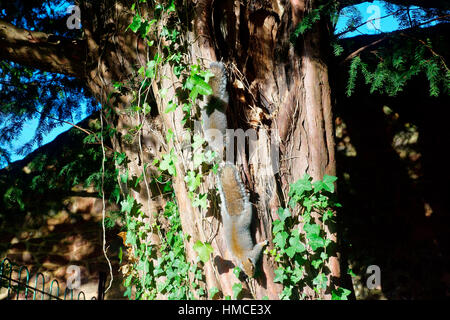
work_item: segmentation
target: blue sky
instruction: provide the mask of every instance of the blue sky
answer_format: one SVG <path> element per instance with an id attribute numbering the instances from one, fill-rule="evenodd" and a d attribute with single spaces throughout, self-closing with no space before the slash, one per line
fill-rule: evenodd
<path id="1" fill-rule="evenodd" d="M 380 32 L 379 30 L 386 32 L 397 30 L 400 26 L 398 21 L 391 16 L 383 19 L 373 20 L 373 23 L 367 23 L 358 28 L 358 30 L 345 34 L 343 37 L 351 37 L 363 34 L 375 34 Z M 352 7 L 360 13 L 363 22 L 379 17 L 384 17 L 387 13 L 383 1 L 375 1 L 373 2 L 365 2 Z M 20 136 L 13 142 L 13 146 L 21 146 L 32 138 L 36 129 L 38 122 L 37 118 L 25 124 L 25 128 Z M 60 134 L 71 128 L 71 125 L 64 124 L 54 130 L 44 138 L 43 144 L 49 143 L 53 140 Z M 339 18 L 337 25 L 336 34 L 344 30 L 349 19 L 348 16 L 350 14 L 344 12 Z M 18 155 L 12 149 L 11 161 L 16 161 L 24 158 L 26 156 Z"/>
<path id="2" fill-rule="evenodd" d="M 373 2 L 366 2 L 353 6 L 349 7 L 349 9 L 355 8 L 360 13 L 362 18 L 362 22 L 367 22 L 367 23 L 358 28 L 357 31 L 347 33 L 344 37 L 351 37 L 363 34 L 374 34 L 379 33 L 378 29 L 384 32 L 390 32 L 399 29 L 399 24 L 397 20 L 392 16 L 381 19 L 376 19 L 374 18 L 387 16 L 388 14 L 383 1 L 375 1 Z M 346 25 L 349 19 L 349 13 L 343 12 L 339 18 L 336 28 L 336 34 L 337 34 L 345 30 Z"/>

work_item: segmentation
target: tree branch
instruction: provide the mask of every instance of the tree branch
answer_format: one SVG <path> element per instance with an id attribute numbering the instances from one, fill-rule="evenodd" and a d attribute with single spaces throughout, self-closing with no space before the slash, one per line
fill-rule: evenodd
<path id="1" fill-rule="evenodd" d="M 83 40 L 70 39 L 61 37 L 46 33 L 18 28 L 7 22 L 0 20 L 0 59 L 9 60 L 27 66 L 50 72 L 64 74 L 80 78 L 84 77 L 85 48 L 85 44 Z"/>
<path id="2" fill-rule="evenodd" d="M 417 6 L 423 8 L 433 8 L 445 10 L 450 10 L 450 4 L 448 1 L 436 0 L 386 0 L 386 2 L 393 4 L 408 6 Z M 373 2 L 374 0 L 369 1 L 365 0 L 346 0 L 344 1 L 340 1 L 340 7 L 343 8 L 349 6 L 356 5 L 365 2 Z"/>
<path id="3" fill-rule="evenodd" d="M 446 15 L 441 17 L 430 20 L 415 26 L 413 28 L 403 29 L 388 33 L 383 33 L 375 35 L 365 35 L 353 37 L 352 38 L 340 39 L 340 43 L 347 47 L 346 52 L 352 52 L 345 57 L 338 65 L 343 65 L 367 49 L 377 45 L 388 38 L 391 38 L 395 36 L 405 36 L 411 32 L 416 32 L 420 35 L 425 36 L 434 36 L 442 34 L 447 34 L 450 28 L 450 23 L 444 23 L 426 28 L 420 28 L 421 25 L 427 24 L 433 21 L 448 17 L 450 15 Z"/>
<path id="4" fill-rule="evenodd" d="M 371 43 L 361 47 L 350 54 L 343 60 L 339 63 L 341 65 L 352 59 L 363 51 L 381 42 L 387 38 L 387 36 L 386 36 L 382 38 L 374 41 Z"/>

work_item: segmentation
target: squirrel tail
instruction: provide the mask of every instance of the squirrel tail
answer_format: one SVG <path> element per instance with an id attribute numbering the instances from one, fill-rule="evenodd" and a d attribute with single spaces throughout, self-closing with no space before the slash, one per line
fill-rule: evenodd
<path id="1" fill-rule="evenodd" d="M 249 210 L 250 206 L 249 198 L 238 172 L 236 166 L 230 163 L 226 163 L 222 168 L 219 174 L 218 181 L 219 192 L 221 199 L 223 211 L 230 216 L 238 216 L 245 213 Z"/>

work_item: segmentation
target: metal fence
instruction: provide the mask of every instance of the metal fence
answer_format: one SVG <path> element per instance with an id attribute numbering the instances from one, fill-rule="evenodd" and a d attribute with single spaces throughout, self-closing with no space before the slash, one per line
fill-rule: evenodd
<path id="1" fill-rule="evenodd" d="M 65 288 L 63 298 L 61 298 L 62 294 L 60 296 L 60 285 L 58 280 L 54 279 L 51 281 L 46 292 L 46 283 L 45 276 L 40 272 L 35 274 L 34 281 L 31 286 L 29 283 L 31 278 L 28 268 L 11 262 L 8 258 L 2 260 L 0 267 L 0 293 L 2 288 L 6 290 L 6 297 L 2 298 L 10 300 L 14 299 L 19 300 L 74 300 L 74 289 Z M 106 274 L 100 271 L 97 297 L 93 296 L 90 300 L 103 300 L 104 296 L 104 290 L 106 279 Z M 86 300 L 85 292 L 80 291 L 75 294 L 76 300 Z M 17 274 L 17 278 L 13 278 L 13 274 Z"/>

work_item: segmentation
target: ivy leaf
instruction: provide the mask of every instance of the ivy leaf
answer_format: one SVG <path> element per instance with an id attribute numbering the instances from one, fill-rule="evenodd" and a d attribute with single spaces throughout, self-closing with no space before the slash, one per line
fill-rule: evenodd
<path id="1" fill-rule="evenodd" d="M 295 284 L 299 282 L 303 277 L 303 268 L 295 268 L 293 271 L 292 276 L 291 274 L 291 279 Z"/>
<path id="2" fill-rule="evenodd" d="M 198 94 L 203 95 L 208 95 L 213 94 L 212 89 L 208 83 L 204 81 L 202 77 L 196 74 L 194 74 L 194 75 L 188 78 L 186 82 L 186 88 L 191 89 L 190 98 L 195 101 L 196 97 L 197 98 Z"/>
<path id="3" fill-rule="evenodd" d="M 151 79 L 155 77 L 156 73 L 157 61 L 153 60 L 151 60 L 147 62 L 147 68 L 145 72 L 145 75 L 146 77 Z M 157 59 L 157 57 L 154 58 Z"/>
<path id="4" fill-rule="evenodd" d="M 348 267 L 347 274 L 348 274 L 352 277 L 356 277 L 357 276 L 350 267 L 349 269 Z"/>
<path id="5" fill-rule="evenodd" d="M 207 209 L 207 194 L 205 193 L 203 194 L 199 194 L 199 195 L 194 197 L 193 200 L 192 205 L 195 207 L 200 207 L 204 209 Z"/>
<path id="6" fill-rule="evenodd" d="M 131 213 L 132 207 L 133 209 L 134 199 L 129 195 L 127 195 L 127 198 L 125 200 L 121 201 L 121 210 L 122 212 Z"/>
<path id="7" fill-rule="evenodd" d="M 328 280 L 325 274 L 323 273 L 319 273 L 313 280 L 313 284 L 320 288 L 321 289 L 326 289 L 327 284 L 327 280 Z"/>
<path id="8" fill-rule="evenodd" d="M 164 153 L 163 158 L 160 162 L 159 169 L 163 171 L 167 170 L 170 175 L 175 176 L 176 176 L 176 170 L 175 163 L 177 159 L 176 155 L 174 153 L 173 148 L 170 153 L 171 154 L 165 154 Z"/>
<path id="9" fill-rule="evenodd" d="M 298 235 L 296 236 L 291 236 L 289 240 L 289 245 L 290 243 L 291 247 L 295 249 L 295 252 L 301 253 L 305 251 L 306 249 L 304 245 L 301 242 Z"/>
<path id="10" fill-rule="evenodd" d="M 275 276 L 273 281 L 276 282 L 283 283 L 284 280 L 287 279 L 287 275 L 285 273 L 285 269 L 281 267 L 277 268 L 279 269 L 274 270 Z"/>
<path id="11" fill-rule="evenodd" d="M 131 246 L 135 246 L 136 244 L 136 239 L 137 241 L 136 234 L 135 232 L 127 232 L 126 236 L 126 240 L 125 243 L 131 245 Z"/>
<path id="12" fill-rule="evenodd" d="M 279 233 L 275 236 L 275 237 L 273 241 L 275 245 L 277 245 L 279 248 L 284 249 L 286 245 L 286 241 L 288 237 L 288 233 L 284 231 Z"/>
<path id="13" fill-rule="evenodd" d="M 311 263 L 312 265 L 315 269 L 319 269 L 320 265 L 321 267 L 322 261 L 323 260 L 317 259 L 315 261 L 314 259 Z"/>
<path id="14" fill-rule="evenodd" d="M 351 293 L 351 291 L 347 289 L 340 287 L 337 291 L 333 290 L 332 293 L 332 300 L 348 300 L 348 298 L 347 298 Z"/>
<path id="15" fill-rule="evenodd" d="M 241 269 L 237 266 L 233 268 L 233 274 L 237 277 L 235 278 L 239 278 L 240 272 L 241 274 Z"/>
<path id="16" fill-rule="evenodd" d="M 272 231 L 274 235 L 275 235 L 280 232 L 284 230 L 284 226 L 285 226 L 283 222 L 280 220 L 274 220 L 273 223 L 273 229 Z"/>
<path id="17" fill-rule="evenodd" d="M 201 180 L 203 176 L 201 173 L 197 174 L 193 171 L 188 171 L 188 172 L 184 179 L 188 186 L 188 188 L 190 192 L 194 192 L 200 185 L 201 184 Z"/>
<path id="18" fill-rule="evenodd" d="M 237 299 L 242 290 L 242 284 L 240 283 L 236 283 L 232 286 L 233 296 L 236 300 Z"/>
<path id="19" fill-rule="evenodd" d="M 294 183 L 290 185 L 289 196 L 294 198 L 296 200 L 300 200 L 303 195 L 306 191 L 310 191 L 312 190 L 312 186 L 310 180 L 311 177 L 306 173 L 305 173 L 302 179 L 300 179 Z"/>
<path id="20" fill-rule="evenodd" d="M 210 258 L 210 254 L 214 251 L 213 250 L 212 246 L 208 243 L 206 242 L 204 243 L 199 240 L 194 244 L 194 245 L 193 249 L 198 253 L 200 260 L 204 263 L 208 262 Z"/>
<path id="21" fill-rule="evenodd" d="M 315 251 L 319 248 L 325 246 L 325 240 L 321 237 L 317 235 L 313 234 L 311 234 L 309 238 L 308 244 L 310 245 L 312 250 Z"/>
<path id="22" fill-rule="evenodd" d="M 307 237 L 311 235 L 319 235 L 320 233 L 320 226 L 317 224 L 305 224 L 303 228 L 307 235 Z"/>
<path id="23" fill-rule="evenodd" d="M 205 156 L 204 153 L 199 152 L 195 152 L 193 156 L 193 164 L 194 168 L 198 168 L 204 161 L 205 160 Z"/>
<path id="24" fill-rule="evenodd" d="M 213 299 L 216 294 L 219 293 L 219 289 L 216 287 L 212 287 L 209 291 L 210 295 L 210 299 Z"/>
<path id="25" fill-rule="evenodd" d="M 332 218 L 334 215 L 333 211 L 331 210 L 327 210 L 323 215 L 323 221 L 324 223 L 328 220 Z"/>
<path id="26" fill-rule="evenodd" d="M 337 179 L 338 178 L 334 176 L 324 175 L 323 182 L 326 187 L 325 186 L 325 190 L 330 192 L 333 193 L 334 193 L 334 183 Z"/>
<path id="27" fill-rule="evenodd" d="M 195 150 L 201 147 L 205 141 L 200 135 L 196 134 L 195 134 L 193 138 L 193 141 L 192 146 L 193 150 Z"/>
<path id="28" fill-rule="evenodd" d="M 285 251 L 285 252 L 288 256 L 289 258 L 293 258 L 294 254 L 295 256 L 296 250 L 296 249 L 292 247 L 288 247 Z"/>
<path id="29" fill-rule="evenodd" d="M 127 27 L 130 28 L 135 34 L 138 31 L 141 26 L 142 22 L 141 18 L 139 14 L 136 14 L 133 18 L 133 20 L 131 24 Z"/>
<path id="30" fill-rule="evenodd" d="M 173 130 L 169 128 L 167 132 L 166 139 L 167 142 L 169 142 L 173 139 L 174 135 L 174 134 Z"/>
<path id="31" fill-rule="evenodd" d="M 291 217 L 291 213 L 290 213 L 289 209 L 285 208 L 287 209 L 279 208 L 277 212 L 278 215 L 281 221 L 284 222 L 287 217 Z"/>
<path id="32" fill-rule="evenodd" d="M 166 109 L 165 108 L 165 113 L 169 113 L 175 111 L 178 105 L 174 102 L 172 100 L 168 102 L 168 105 Z"/>
<path id="33" fill-rule="evenodd" d="M 316 192 L 319 192 L 323 190 L 333 193 L 334 191 L 334 183 L 337 179 L 338 178 L 334 176 L 324 175 L 323 181 L 315 181 L 313 185 Z"/>
<path id="34" fill-rule="evenodd" d="M 124 296 L 129 298 L 127 299 L 131 299 L 132 292 L 132 288 L 130 285 L 129 288 L 128 286 L 126 290 L 123 295 Z"/>
<path id="35" fill-rule="evenodd" d="M 291 298 L 292 294 L 293 286 L 289 285 L 291 286 L 285 286 L 283 289 L 282 293 L 280 295 L 280 299 L 283 300 L 289 300 Z"/>

